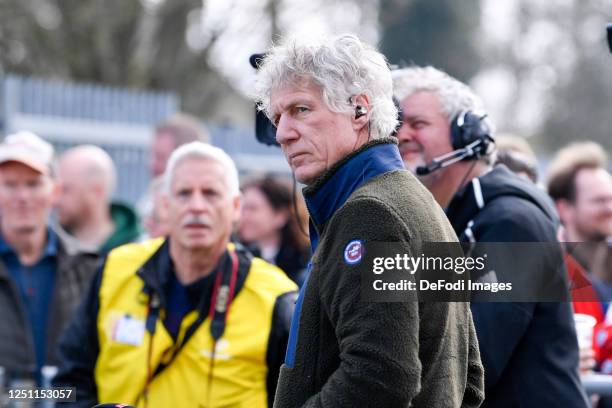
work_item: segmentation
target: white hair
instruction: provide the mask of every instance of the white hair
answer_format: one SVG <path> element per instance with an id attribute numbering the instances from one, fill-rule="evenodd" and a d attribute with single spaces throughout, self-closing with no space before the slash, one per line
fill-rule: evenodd
<path id="1" fill-rule="evenodd" d="M 229 155 L 219 148 L 206 143 L 197 141 L 182 145 L 175 150 L 170 156 L 166 170 L 164 174 L 164 190 L 168 193 L 176 169 L 179 164 L 188 159 L 195 158 L 210 160 L 220 164 L 224 168 L 224 172 L 227 186 L 233 197 L 240 196 L 239 185 L 238 172 L 234 162 Z"/>
<path id="2" fill-rule="evenodd" d="M 463 111 L 471 111 L 477 113 L 484 113 L 484 104 L 481 98 L 477 95 L 465 84 L 442 71 L 431 66 L 421 67 L 415 66 L 405 68 L 392 71 L 394 95 L 400 102 L 412 95 L 419 92 L 431 92 L 437 96 L 441 106 L 441 113 L 445 115 L 450 125 Z M 482 161 L 491 165 L 495 160 L 496 155 L 493 148 L 482 157 Z M 493 134 L 495 128 L 490 118 L 487 116 L 482 121 Z"/>
<path id="3" fill-rule="evenodd" d="M 389 136 L 397 125 L 397 110 L 392 100 L 392 82 L 389 68 L 385 57 L 370 46 L 362 42 L 355 35 L 345 34 L 331 38 L 323 37 L 308 40 L 301 37 L 290 38 L 282 44 L 273 47 L 266 55 L 261 64 L 256 82 L 254 96 L 263 111 L 270 117 L 270 96 L 273 91 L 302 78 L 309 79 L 322 88 L 323 100 L 332 112 L 355 114 L 354 97 L 365 93 L 369 99 L 370 128 L 373 138 Z"/>
<path id="4" fill-rule="evenodd" d="M 464 111 L 471 111 L 480 112 L 484 111 L 484 105 L 480 97 L 475 94 L 467 85 L 452 77 L 446 73 L 431 66 L 423 67 L 414 66 L 392 71 L 394 94 L 399 101 L 400 101 L 416 93 L 425 91 L 435 93 L 438 97 L 441 105 L 442 113 L 447 116 L 449 123 L 461 113 Z"/>

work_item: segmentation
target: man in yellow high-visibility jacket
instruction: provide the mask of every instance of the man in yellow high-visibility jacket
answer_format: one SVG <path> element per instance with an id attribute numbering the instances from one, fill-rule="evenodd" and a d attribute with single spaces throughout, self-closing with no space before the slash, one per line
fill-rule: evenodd
<path id="1" fill-rule="evenodd" d="M 284 357 L 296 287 L 278 268 L 250 255 L 239 246 L 229 243 L 233 225 L 239 217 L 240 201 L 237 172 L 234 163 L 222 150 L 199 142 L 181 146 L 171 156 L 165 176 L 166 196 L 163 201 L 169 215 L 170 237 L 120 247 L 110 253 L 79 312 L 64 335 L 59 352 L 62 363 L 55 385 L 76 387 L 77 406 L 88 407 L 97 402 L 121 402 L 143 407 L 264 407 L 272 403 L 280 365 Z"/>

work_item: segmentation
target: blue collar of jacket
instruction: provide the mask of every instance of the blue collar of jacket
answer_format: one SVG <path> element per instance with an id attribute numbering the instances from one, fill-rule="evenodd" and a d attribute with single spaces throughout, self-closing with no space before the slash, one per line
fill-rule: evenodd
<path id="1" fill-rule="evenodd" d="M 303 192 L 311 220 L 310 230 L 312 250 L 315 251 L 318 240 L 318 231 L 346 201 L 350 195 L 368 180 L 381 174 L 405 168 L 397 146 L 397 139 L 393 137 L 373 139 L 338 162 L 320 176 L 310 185 L 304 188 Z"/>

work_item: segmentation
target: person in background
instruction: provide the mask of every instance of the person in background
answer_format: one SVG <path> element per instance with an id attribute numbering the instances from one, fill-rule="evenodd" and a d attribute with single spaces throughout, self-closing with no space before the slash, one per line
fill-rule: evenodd
<path id="1" fill-rule="evenodd" d="M 606 169 L 607 155 L 601 146 L 593 142 L 576 142 L 560 150 L 555 156 L 549 166 L 547 186 L 548 192 L 554 201 L 564 228 L 562 236 L 563 241 L 569 243 L 586 243 L 577 246 L 573 252 L 575 257 L 597 280 L 610 278 L 602 276 L 605 271 L 591 263 L 596 257 L 597 248 L 607 247 L 607 241 L 612 235 L 612 181 L 610 173 Z M 612 290 L 604 298 L 611 300 Z"/>
<path id="2" fill-rule="evenodd" d="M 180 146 L 191 142 L 198 141 L 206 143 L 210 143 L 210 136 L 196 118 L 190 115 L 180 113 L 173 116 L 156 126 L 151 146 L 150 165 L 150 171 L 152 178 L 156 178 L 160 176 L 164 173 L 168 159 L 174 150 Z"/>
<path id="3" fill-rule="evenodd" d="M 503 164 L 516 174 L 536 184 L 538 179 L 537 157 L 525 139 L 511 134 L 502 134 L 496 136 L 496 160 L 495 165 L 499 164 Z"/>
<path id="4" fill-rule="evenodd" d="M 290 182 L 269 174 L 268 176 L 248 181 L 242 185 L 243 198 L 242 213 L 238 228 L 238 239 L 248 245 L 249 249 L 257 255 L 281 268 L 290 278 L 300 286 L 303 282 L 307 264 L 310 256 L 310 247 L 308 237 L 305 231 L 307 227 L 305 209 L 300 196 L 295 207 Z"/>
<path id="5" fill-rule="evenodd" d="M 62 338 L 58 352 L 62 363 L 54 385 L 76 387 L 76 403 L 70 407 L 90 407 L 97 402 L 117 402 L 149 407 L 247 407 L 260 408 L 272 405 L 280 365 L 285 353 L 297 286 L 278 268 L 252 256 L 243 248 L 228 242 L 240 214 L 240 194 L 236 167 L 230 157 L 220 149 L 199 141 L 180 146 L 171 156 L 164 178 L 164 202 L 170 236 L 122 246 L 110 252 L 100 272 L 89 289 L 84 302 Z"/>
<path id="6" fill-rule="evenodd" d="M 612 288 L 607 288 L 612 282 L 611 271 L 602 262 L 608 247 L 608 242 L 612 236 L 612 177 L 606 168 L 607 156 L 603 148 L 594 142 L 575 142 L 559 150 L 549 165 L 547 183 L 548 194 L 554 199 L 563 227 L 561 238 L 574 258 L 588 272 L 603 301 L 612 301 Z"/>
<path id="7" fill-rule="evenodd" d="M 111 202 L 117 180 L 116 170 L 111 157 L 101 148 L 93 145 L 80 145 L 67 150 L 60 158 L 58 175 L 60 186 L 60 193 L 55 204 L 59 221 L 62 227 L 80 243 L 86 247 L 104 254 L 116 247 L 137 240 L 141 233 L 138 217 L 132 208 L 125 204 L 117 202 Z"/>
<path id="8" fill-rule="evenodd" d="M 198 119 L 190 115 L 182 113 L 177 113 L 166 120 L 156 125 L 153 136 L 150 148 L 149 160 L 150 184 L 149 189 L 139 198 L 136 206 L 138 214 L 144 220 L 151 215 L 151 208 L 155 206 L 156 202 L 159 197 L 152 196 L 155 183 L 155 180 L 160 178 L 164 173 L 169 158 L 173 151 L 180 146 L 191 142 L 198 141 L 206 143 L 210 143 L 210 136 Z M 152 232 L 155 234 L 164 232 L 162 230 Z M 149 217 L 148 224 L 152 221 Z"/>
<path id="9" fill-rule="evenodd" d="M 514 174 L 503 165 L 492 167 L 494 160 L 492 125 L 483 111 L 483 103 L 468 86 L 436 68 L 416 66 L 394 71 L 394 89 L 403 111 L 403 122 L 398 132 L 399 147 L 406 167 L 414 171 L 444 209 L 460 240 L 474 246 L 478 243 L 520 242 L 550 242 L 555 251 L 547 264 L 532 266 L 528 259 L 515 259 L 516 273 L 522 273 L 526 281 L 542 273 L 554 273 L 562 262 L 561 253 L 556 250 L 557 215 L 549 198 L 532 183 Z M 568 302 L 472 302 L 471 306 L 485 372 L 485 399 L 482 407 L 540 407 L 557 406 L 560 400 L 567 407 L 588 407 L 588 402 L 578 376 L 578 347 L 572 310 Z M 448 166 L 439 168 L 432 166 L 438 158 L 468 146 L 476 153 Z M 494 269 L 482 276 L 472 276 L 474 280 L 499 281 Z"/>
<path id="10" fill-rule="evenodd" d="M 566 251 L 566 260 L 570 273 L 583 278 L 582 290 L 589 289 L 591 283 L 596 292 L 596 296 L 587 291 L 581 302 L 574 302 L 575 312 L 593 316 L 598 323 L 602 323 L 612 297 L 612 269 L 609 262 L 612 251 L 608 241 L 612 235 L 612 177 L 606 169 L 607 155 L 601 146 L 593 142 L 576 142 L 565 147 L 556 154 L 549 166 L 547 186 L 549 195 L 553 198 L 563 226 L 560 232 L 560 239 L 563 243 Z M 596 358 L 600 363 L 605 358 L 600 351 L 604 339 L 601 344 L 594 343 Z"/>
<path id="11" fill-rule="evenodd" d="M 20 132 L 6 136 L 0 147 L 0 259 L 0 366 L 5 369 L 9 385 L 11 380 L 34 379 L 40 381 L 40 371 L 43 365 L 57 365 L 55 349 L 58 337 L 71 318 L 94 274 L 98 260 L 95 254 L 78 252 L 76 243 L 59 230 L 51 226 L 49 217 L 53 201 L 58 193 L 53 160 L 54 149 L 50 144 L 30 132 Z"/>
<path id="12" fill-rule="evenodd" d="M 167 215 L 163 203 L 163 177 L 159 177 L 150 182 L 148 194 L 149 200 L 144 208 L 143 221 L 145 232 L 143 239 L 162 237 L 168 234 L 169 228 L 167 220 Z"/>

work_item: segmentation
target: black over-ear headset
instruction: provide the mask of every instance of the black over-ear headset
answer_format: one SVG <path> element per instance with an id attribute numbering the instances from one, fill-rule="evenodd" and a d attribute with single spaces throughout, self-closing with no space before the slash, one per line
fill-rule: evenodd
<path id="1" fill-rule="evenodd" d="M 494 140 L 490 129 L 484 120 L 487 114 L 480 114 L 470 111 L 463 111 L 452 120 L 451 125 L 451 143 L 454 150 L 444 155 L 434 158 L 433 161 L 425 166 L 420 166 L 416 168 L 417 175 L 425 175 L 460 161 L 477 159 L 489 153 L 494 144 Z"/>
<path id="2" fill-rule="evenodd" d="M 488 115 L 484 114 L 480 114 L 470 111 L 461 111 L 454 119 L 451 124 L 451 142 L 454 150 L 462 149 L 476 141 L 481 140 L 483 144 L 483 148 L 479 149 L 481 154 L 485 154 L 490 143 L 493 142 L 491 132 L 484 119 Z"/>

